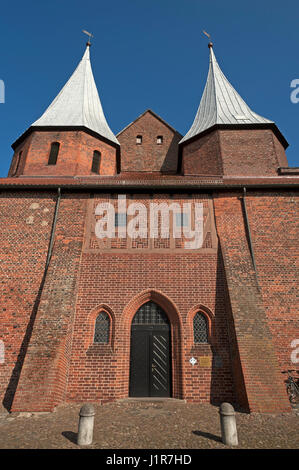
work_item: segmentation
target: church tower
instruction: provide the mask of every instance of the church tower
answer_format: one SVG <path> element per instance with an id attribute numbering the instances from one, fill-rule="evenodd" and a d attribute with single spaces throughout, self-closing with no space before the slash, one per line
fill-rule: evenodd
<path id="1" fill-rule="evenodd" d="M 273 121 L 267 119 L 252 111 L 226 78 L 219 66 L 213 51 L 213 44 L 209 42 L 210 54 L 210 62 L 207 80 L 199 107 L 193 123 L 190 129 L 180 142 L 182 161 L 182 174 L 187 175 L 228 176 L 276 176 L 279 172 L 279 168 L 288 166 L 285 151 L 288 144 Z"/>
<path id="2" fill-rule="evenodd" d="M 34 122 L 30 127 L 12 146 L 14 154 L 8 176 L 12 177 L 25 176 L 54 176 L 113 175 L 117 173 L 119 156 L 119 142 L 109 127 L 106 121 L 94 79 L 90 61 L 90 43 L 88 43 L 85 52 L 80 62 L 71 77 L 41 117 Z"/>

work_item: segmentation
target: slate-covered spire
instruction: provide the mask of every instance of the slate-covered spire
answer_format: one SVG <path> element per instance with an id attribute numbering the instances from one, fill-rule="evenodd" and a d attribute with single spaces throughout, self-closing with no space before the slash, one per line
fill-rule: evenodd
<path id="1" fill-rule="evenodd" d="M 246 125 L 251 124 L 255 125 L 260 124 L 274 124 L 273 122 L 253 112 L 233 87 L 227 79 L 220 68 L 213 51 L 213 46 L 211 42 L 209 45 L 210 51 L 210 62 L 207 80 L 201 101 L 193 123 L 190 129 L 180 142 L 184 142 L 217 124 L 228 125 L 238 125 L 242 124 Z"/>
<path id="2" fill-rule="evenodd" d="M 83 126 L 93 131 L 114 143 L 119 144 L 117 139 L 109 127 L 105 118 L 92 71 L 90 60 L 89 42 L 81 61 L 70 78 L 57 96 L 39 119 L 32 124 L 32 127 L 40 126 L 51 127 L 56 127 L 65 126 L 70 127 Z"/>

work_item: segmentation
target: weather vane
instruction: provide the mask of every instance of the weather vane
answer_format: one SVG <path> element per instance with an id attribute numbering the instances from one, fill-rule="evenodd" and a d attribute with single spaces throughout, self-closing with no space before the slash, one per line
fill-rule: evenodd
<path id="1" fill-rule="evenodd" d="M 204 30 L 203 29 L 203 33 L 210 39 L 211 39 L 211 35 Z M 213 43 L 210 41 L 208 45 L 210 49 L 212 46 L 213 48 Z"/>
<path id="2" fill-rule="evenodd" d="M 89 46 L 91 45 L 91 41 L 90 43 L 92 37 L 94 37 L 92 34 L 85 30 L 83 30 L 81 31 L 89 37 L 89 39 L 87 43 L 88 47 Z"/>

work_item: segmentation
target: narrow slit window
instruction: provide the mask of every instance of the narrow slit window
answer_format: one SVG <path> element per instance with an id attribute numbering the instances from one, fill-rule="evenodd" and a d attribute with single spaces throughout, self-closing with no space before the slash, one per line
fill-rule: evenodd
<path id="1" fill-rule="evenodd" d="M 160 145 L 163 143 L 163 136 L 157 136 L 157 144 Z"/>
<path id="2" fill-rule="evenodd" d="M 142 136 L 141 135 L 137 135 L 136 138 L 136 144 L 137 144 L 141 145 L 142 143 Z"/>
<path id="3" fill-rule="evenodd" d="M 51 145 L 50 153 L 48 161 L 48 165 L 56 165 L 59 151 L 60 145 L 61 144 L 57 142 L 53 142 Z"/>
<path id="4" fill-rule="evenodd" d="M 93 155 L 92 166 L 92 167 L 91 171 L 94 173 L 100 174 L 100 170 L 101 154 L 99 151 L 94 151 Z"/>
<path id="5" fill-rule="evenodd" d="M 15 162 L 14 168 L 12 174 L 12 176 L 16 175 L 19 168 L 21 158 L 22 154 L 22 151 L 20 151 L 17 156 Z"/>
<path id="6" fill-rule="evenodd" d="M 109 342 L 110 330 L 110 320 L 109 315 L 105 312 L 100 312 L 96 319 L 94 337 L 94 343 L 108 344 Z"/>
<path id="7" fill-rule="evenodd" d="M 206 317 L 203 313 L 199 312 L 194 316 L 193 323 L 194 343 L 208 343 L 208 323 Z"/>

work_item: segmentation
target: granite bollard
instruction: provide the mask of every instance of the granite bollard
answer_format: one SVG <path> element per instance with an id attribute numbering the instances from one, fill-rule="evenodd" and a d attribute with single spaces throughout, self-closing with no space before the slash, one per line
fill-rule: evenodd
<path id="1" fill-rule="evenodd" d="M 79 414 L 79 423 L 78 428 L 77 445 L 89 445 L 92 443 L 95 411 L 93 405 L 89 404 L 86 404 L 81 407 Z"/>
<path id="2" fill-rule="evenodd" d="M 226 445 L 233 446 L 238 445 L 238 440 L 236 422 L 235 412 L 233 406 L 229 403 L 224 402 L 220 406 L 219 410 L 221 426 L 222 442 Z"/>

